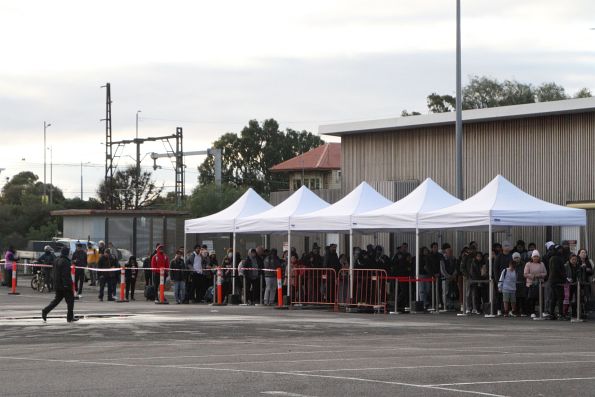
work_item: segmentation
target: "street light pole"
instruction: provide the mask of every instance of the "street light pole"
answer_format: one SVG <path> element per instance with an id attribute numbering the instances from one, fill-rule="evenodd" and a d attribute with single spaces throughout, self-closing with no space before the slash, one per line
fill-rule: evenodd
<path id="1" fill-rule="evenodd" d="M 456 0 L 456 114 L 455 137 L 456 144 L 455 155 L 455 175 L 456 195 L 459 199 L 463 200 L 463 176 L 462 161 L 463 139 L 462 111 L 461 78 L 461 38 L 460 15 L 460 0 Z"/>
<path id="2" fill-rule="evenodd" d="M 53 200 L 53 150 L 51 146 L 48 148 L 50 152 L 50 188 L 49 201 L 50 205 L 52 204 Z"/>
<path id="3" fill-rule="evenodd" d="M 139 113 L 143 112 L 141 110 L 137 110 L 136 115 L 136 137 L 138 140 L 138 127 L 139 117 Z"/>
<path id="4" fill-rule="evenodd" d="M 51 123 L 46 123 L 48 122 L 44 121 L 44 170 L 44 174 L 43 195 L 43 199 L 45 202 L 46 194 L 46 182 L 47 184 L 46 175 L 46 153 L 47 149 L 46 140 L 46 132 L 47 128 L 51 126 Z"/>

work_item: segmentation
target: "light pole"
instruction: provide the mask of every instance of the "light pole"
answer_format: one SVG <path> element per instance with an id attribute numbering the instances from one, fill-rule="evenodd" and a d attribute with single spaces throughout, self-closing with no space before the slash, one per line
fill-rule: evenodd
<path id="1" fill-rule="evenodd" d="M 51 204 L 53 201 L 53 150 L 51 146 L 47 148 L 50 152 L 50 186 L 49 203 Z"/>
<path id="2" fill-rule="evenodd" d="M 43 194 L 43 199 L 45 202 L 46 196 L 46 153 L 47 149 L 46 140 L 46 132 L 47 128 L 51 126 L 51 123 L 46 123 L 48 122 L 44 121 L 44 175 Z"/>
<path id="3" fill-rule="evenodd" d="M 139 113 L 143 112 L 141 110 L 137 110 L 136 115 L 136 137 L 138 140 L 138 127 L 139 117 Z"/>
<path id="4" fill-rule="evenodd" d="M 463 147 L 462 143 L 463 139 L 462 110 L 461 79 L 461 38 L 460 15 L 460 0 L 456 0 L 456 114 L 455 137 L 456 145 L 455 158 L 455 175 L 456 195 L 459 199 L 463 200 L 463 181 L 462 158 L 462 151 Z"/>

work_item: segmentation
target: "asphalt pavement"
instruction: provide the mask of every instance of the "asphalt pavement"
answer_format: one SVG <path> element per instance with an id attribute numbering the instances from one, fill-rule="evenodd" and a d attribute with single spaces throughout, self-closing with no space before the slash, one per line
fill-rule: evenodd
<path id="1" fill-rule="evenodd" d="M 488 396 L 595 396 L 595 348 L 592 343 L 595 321 L 580 323 L 553 321 L 533 321 L 527 318 L 509 318 L 459 317 L 452 313 L 399 315 L 340 313 L 324 310 L 281 310 L 260 306 L 160 305 L 142 300 L 126 303 L 98 302 L 95 288 L 87 288 L 82 299 L 75 304 L 75 312 L 82 320 L 72 324 L 66 323 L 64 302 L 52 313 L 46 324 L 41 321 L 41 310 L 52 298 L 51 294 L 34 292 L 29 288 L 19 286 L 20 296 L 7 295 L 7 288 L 0 287 L 0 363 L 2 396 L 296 396 L 452 396 L 465 395 Z"/>

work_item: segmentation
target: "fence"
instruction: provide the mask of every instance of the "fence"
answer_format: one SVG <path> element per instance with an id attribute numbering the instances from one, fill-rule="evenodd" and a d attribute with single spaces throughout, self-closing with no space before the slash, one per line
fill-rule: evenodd
<path id="1" fill-rule="evenodd" d="M 387 274 L 385 270 L 379 269 L 341 269 L 338 276 L 337 293 L 337 304 L 346 308 L 356 307 L 359 308 L 369 308 L 386 312 L 387 308 L 387 290 L 386 286 Z"/>
<path id="2" fill-rule="evenodd" d="M 337 281 L 336 270 L 329 268 L 294 268 L 292 271 L 290 291 L 291 301 L 291 305 L 331 305 L 336 307 L 337 301 L 336 291 L 337 289 Z"/>

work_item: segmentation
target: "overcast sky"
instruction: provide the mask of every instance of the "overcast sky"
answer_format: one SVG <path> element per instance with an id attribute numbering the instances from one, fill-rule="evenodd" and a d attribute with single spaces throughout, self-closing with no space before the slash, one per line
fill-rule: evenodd
<path id="1" fill-rule="evenodd" d="M 134 138 L 136 111 L 140 109 L 139 136 L 172 135 L 178 125 L 184 128 L 184 149 L 203 150 L 224 132 L 237 132 L 251 119 L 276 118 L 283 128 L 318 130 L 318 125 L 331 122 L 396 116 L 404 109 L 426 112 L 425 97 L 432 92 L 455 94 L 455 0 L 427 0 L 175 1 L 77 1 L 55 0 L 49 1 L 5 0 L 0 3 L 0 32 L 3 56 L 0 65 L 0 155 L 1 182 L 23 169 L 33 171 L 43 178 L 43 121 L 53 123 L 47 131 L 54 162 L 53 180 L 69 197 L 80 196 L 80 161 L 91 163 L 84 167 L 84 196 L 93 195 L 104 171 L 104 136 L 105 91 L 99 87 L 108 81 L 112 85 L 113 140 Z M 595 91 L 595 29 L 595 2 L 591 0 L 462 0 L 463 76 L 482 75 L 533 83 L 556 81 L 572 93 L 585 86 Z M 204 158 L 187 157 L 187 191 L 196 185 L 196 167 Z M 159 162 L 165 168 L 154 175 L 173 191 L 173 171 L 165 159 Z M 165 151 L 161 144 L 143 145 L 142 153 Z M 118 161 L 120 165 L 133 161 L 125 156 Z M 123 155 L 135 155 L 131 145 Z M 142 166 L 153 165 L 147 157 Z"/>

